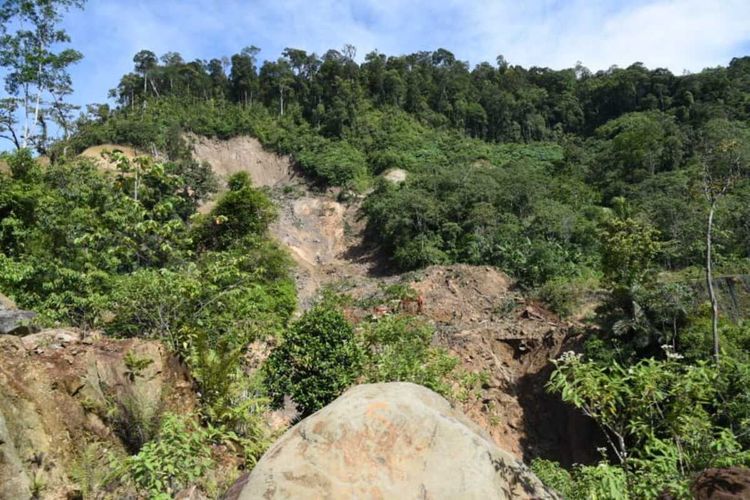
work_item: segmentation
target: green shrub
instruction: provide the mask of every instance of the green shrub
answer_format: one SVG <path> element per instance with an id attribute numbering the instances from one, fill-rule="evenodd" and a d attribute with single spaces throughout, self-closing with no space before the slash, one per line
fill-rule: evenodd
<path id="1" fill-rule="evenodd" d="M 539 458 L 534 458 L 531 463 L 530 466 L 535 475 L 541 480 L 544 485 L 560 494 L 567 499 L 573 499 L 572 493 L 574 489 L 573 478 L 570 472 L 561 467 L 557 462 Z"/>
<path id="2" fill-rule="evenodd" d="M 321 408 L 333 400 L 355 381 L 360 372 L 362 363 L 362 353 L 352 327 L 340 312 L 334 309 L 318 306 L 306 312 L 288 330 L 281 345 L 273 351 L 265 366 L 266 382 L 274 404 L 280 405 L 285 395 L 290 395 L 303 415 L 307 415 Z"/>
<path id="3" fill-rule="evenodd" d="M 614 492 L 616 482 L 611 473 L 613 466 L 621 477 L 627 478 L 626 498 L 653 498 L 665 491 L 684 498 L 691 477 L 705 468 L 747 464 L 750 460 L 750 452 L 743 449 L 732 429 L 740 429 L 747 423 L 726 421 L 731 416 L 723 411 L 722 373 L 727 367 L 718 368 L 703 362 L 692 365 L 679 363 L 681 356 L 670 349 L 666 349 L 667 360 L 644 359 L 626 368 L 615 362 L 605 365 L 592 361 L 585 361 L 573 353 L 566 353 L 558 362 L 547 387 L 597 422 L 618 462 L 616 466 L 602 465 L 596 468 L 588 468 L 578 481 L 588 481 L 593 486 L 607 480 Z"/>
<path id="4" fill-rule="evenodd" d="M 434 330 L 418 319 L 410 316 L 386 316 L 378 320 L 364 325 L 362 339 L 366 359 L 364 367 L 364 379 L 369 383 L 400 381 L 405 381 L 422 385 L 446 396 L 451 396 L 451 376 L 458 363 L 458 359 L 443 349 L 431 345 Z"/>
<path id="5" fill-rule="evenodd" d="M 563 498 L 573 500 L 579 499 L 584 500 L 627 500 L 634 497 L 628 495 L 626 483 L 626 477 L 622 470 L 605 462 L 592 466 L 576 465 L 569 471 L 561 467 L 558 463 L 536 457 L 531 464 L 531 468 L 544 485 L 560 494 Z"/>
<path id="6" fill-rule="evenodd" d="M 148 494 L 150 498 L 170 498 L 182 489 L 199 480 L 212 465 L 211 448 L 214 433 L 200 427 L 194 417 L 165 414 L 158 436 L 155 440 L 146 443 L 136 455 L 126 458 L 120 466 L 123 478 L 131 480 L 142 493 Z"/>
<path id="7" fill-rule="evenodd" d="M 270 223 L 274 221 L 277 215 L 275 207 L 267 195 L 261 191 L 253 188 L 249 175 L 245 172 L 238 172 L 230 177 L 228 184 L 230 190 L 221 197 L 208 215 L 200 218 L 196 232 L 196 238 L 200 246 L 212 250 L 225 250 L 247 236 L 252 235 L 264 235 Z"/>

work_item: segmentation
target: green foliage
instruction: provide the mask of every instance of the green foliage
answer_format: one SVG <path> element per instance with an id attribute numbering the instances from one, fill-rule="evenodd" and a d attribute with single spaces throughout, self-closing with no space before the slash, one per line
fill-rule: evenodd
<path id="1" fill-rule="evenodd" d="M 85 162 L 54 165 L 30 177 L 0 180 L 5 185 L 0 194 L 0 238 L 3 244 L 3 272 L 0 276 L 0 286 L 17 296 L 23 306 L 35 309 L 48 319 L 82 325 L 95 324 L 112 286 L 112 278 L 145 268 L 159 268 L 176 264 L 189 257 L 192 244 L 182 210 L 189 203 L 177 189 L 179 178 L 161 166 L 147 162 L 132 162 L 120 157 L 120 175 L 113 177 L 97 172 L 94 166 Z M 139 174 L 136 190 L 134 170 Z"/>
<path id="2" fill-rule="evenodd" d="M 73 119 L 73 110 L 78 108 L 64 101 L 72 92 L 72 83 L 67 67 L 83 58 L 81 53 L 71 48 L 62 46 L 70 41 L 69 34 L 60 26 L 64 12 L 73 7 L 82 7 L 86 0 L 55 0 L 39 2 L 5 1 L 0 8 L 0 65 L 3 69 L 4 90 L 9 94 L 1 97 L 3 119 L 0 123 L 0 138 L 11 141 L 18 151 L 33 146 L 42 153 L 48 145 L 48 122 L 50 118 L 61 127 L 66 135 L 70 132 Z M 16 114 L 23 116 L 23 125 L 19 121 Z"/>
<path id="3" fill-rule="evenodd" d="M 143 370 L 153 363 L 153 359 L 146 357 L 140 357 L 132 351 L 128 351 L 123 359 L 126 369 L 126 375 L 132 383 L 136 379 L 134 378 L 141 376 Z"/>
<path id="4" fill-rule="evenodd" d="M 719 420 L 727 418 L 720 409 L 723 405 L 720 380 L 724 377 L 715 367 L 702 362 L 692 365 L 679 363 L 680 355 L 667 348 L 667 361 L 645 359 L 626 368 L 616 363 L 605 365 L 583 360 L 579 356 L 569 352 L 559 360 L 548 384 L 549 390 L 560 394 L 563 400 L 570 403 L 595 421 L 603 431 L 623 473 L 627 476 L 627 498 L 652 498 L 667 490 L 680 497 L 686 496 L 691 475 L 709 467 L 748 464 L 750 452 L 743 451 L 736 435 Z"/>
<path id="5" fill-rule="evenodd" d="M 406 381 L 422 385 L 446 396 L 452 396 L 451 382 L 455 381 L 455 369 L 459 360 L 444 349 L 432 346 L 433 329 L 416 318 L 408 316 L 394 316 L 388 315 L 376 321 L 367 323 L 362 329 L 361 336 L 366 360 L 364 364 L 363 377 L 365 381 L 372 383 L 379 382 Z"/>
<path id="6" fill-rule="evenodd" d="M 360 151 L 346 142 L 340 141 L 322 143 L 318 148 L 302 152 L 298 156 L 298 161 L 305 170 L 318 177 L 328 184 L 343 186 L 354 186 L 364 181 L 367 175 L 367 168 L 364 157 Z"/>
<path id="7" fill-rule="evenodd" d="M 248 235 L 264 235 L 269 225 L 276 217 L 276 211 L 274 205 L 265 193 L 253 188 L 249 175 L 245 172 L 240 172 L 231 176 L 228 182 L 229 191 L 221 197 L 208 215 L 202 218 L 198 223 L 196 239 L 201 247 L 212 250 L 225 250 Z"/>
<path id="8" fill-rule="evenodd" d="M 106 410 L 105 419 L 120 439 L 127 451 L 131 453 L 136 453 L 155 436 L 158 431 L 162 418 L 163 407 L 160 403 L 152 403 L 137 392 L 126 389 L 123 394 L 111 395 L 108 399 L 108 406 Z"/>
<path id="9" fill-rule="evenodd" d="M 604 462 L 594 465 L 576 465 L 569 471 L 563 468 L 555 462 L 543 459 L 537 458 L 530 463 L 532 470 L 546 486 L 561 494 L 565 499 L 598 500 L 626 500 L 630 498 L 627 492 L 626 476 L 621 469 Z M 651 498 L 649 497 L 635 497 L 639 498 Z"/>
<path id="10" fill-rule="evenodd" d="M 352 384 L 403 381 L 423 385 L 450 398 L 467 397 L 478 379 L 469 376 L 457 368 L 459 360 L 444 349 L 431 345 L 435 330 L 416 317 L 404 315 L 388 315 L 370 319 L 353 328 L 338 310 L 341 302 L 329 293 L 325 300 L 303 315 L 288 331 L 282 344 L 274 350 L 265 365 L 266 384 L 275 405 L 280 405 L 285 395 L 289 395 L 304 415 L 311 413 L 333 400 Z M 409 293 L 414 292 L 402 287 L 391 287 L 387 293 Z"/>
<path id="11" fill-rule="evenodd" d="M 657 111 L 649 111 L 626 114 L 608 122 L 597 129 L 596 136 L 603 139 L 596 157 L 596 165 L 590 175 L 594 181 L 601 186 L 605 193 L 605 198 L 610 200 L 613 195 L 623 194 L 626 184 L 638 183 L 659 172 L 672 170 L 680 165 L 683 157 L 683 133 L 675 123 L 674 118 Z"/>
<path id="12" fill-rule="evenodd" d="M 289 259 L 276 244 L 259 238 L 247 238 L 240 241 L 235 249 L 227 252 L 207 252 L 194 262 L 174 269 L 141 270 L 116 280 L 112 295 L 112 301 L 109 306 L 114 318 L 107 326 L 107 331 L 121 336 L 139 336 L 164 339 L 176 352 L 182 352 L 183 332 L 195 328 L 205 333 L 211 347 L 222 341 L 237 347 L 260 337 L 280 333 L 296 305 L 296 298 L 292 281 L 288 275 Z"/>
<path id="13" fill-rule="evenodd" d="M 534 458 L 530 465 L 531 469 L 534 473 L 542 482 L 546 486 L 557 492 L 565 498 L 575 498 L 572 496 L 574 485 L 574 481 L 570 472 L 561 467 L 558 463 L 549 460 L 538 458 Z"/>
<path id="14" fill-rule="evenodd" d="M 285 395 L 289 395 L 303 415 L 308 415 L 328 404 L 354 382 L 360 372 L 362 361 L 362 351 L 355 337 L 353 328 L 338 310 L 318 306 L 308 311 L 298 320 L 293 323 L 285 335 L 282 344 L 272 352 L 265 366 L 267 385 L 271 396 L 275 404 L 281 404 Z"/>
<path id="15" fill-rule="evenodd" d="M 576 312 L 590 300 L 590 295 L 597 289 L 598 277 L 591 273 L 587 273 L 584 275 L 569 277 L 556 277 L 546 282 L 538 289 L 537 294 L 539 298 L 553 311 L 562 317 L 566 317 L 570 316 Z"/>
<path id="16" fill-rule="evenodd" d="M 603 227 L 601 235 L 602 241 L 602 265 L 605 278 L 613 286 L 628 288 L 649 278 L 649 274 L 652 270 L 653 260 L 660 248 L 658 241 L 658 232 L 649 225 L 635 219 L 620 217 L 613 217 L 606 221 Z"/>
<path id="17" fill-rule="evenodd" d="M 457 164 L 431 168 L 410 175 L 405 183 L 397 187 L 383 181 L 368 198 L 364 206 L 370 232 L 401 269 L 412 269 L 428 265 L 455 262 L 496 265 L 516 276 L 525 286 L 537 286 L 554 277 L 574 275 L 578 267 L 587 263 L 582 254 L 591 253 L 597 243 L 591 238 L 592 224 L 589 214 L 583 212 L 591 207 L 584 197 L 592 199 L 585 186 L 567 179 L 546 177 L 545 170 L 551 167 L 544 155 L 530 155 L 541 146 L 527 147 L 528 158 L 515 159 L 499 148 L 475 152 L 460 150 L 452 160 Z M 498 163 L 487 164 L 482 155 L 487 155 Z"/>
<path id="18" fill-rule="evenodd" d="M 126 458 L 120 466 L 123 477 L 132 481 L 141 493 L 148 494 L 150 498 L 169 498 L 187 486 L 199 480 L 212 465 L 211 444 L 215 437 L 213 432 L 201 428 L 192 416 L 179 416 L 166 413 L 156 439 L 145 444 L 138 454 Z"/>
<path id="19" fill-rule="evenodd" d="M 70 476 L 74 483 L 79 489 L 83 499 L 93 498 L 95 494 L 103 489 L 111 480 L 111 470 L 115 467 L 110 463 L 112 458 L 107 455 L 105 446 L 97 442 L 92 442 L 81 448 L 79 453 L 75 458 L 72 466 L 70 470 Z"/>

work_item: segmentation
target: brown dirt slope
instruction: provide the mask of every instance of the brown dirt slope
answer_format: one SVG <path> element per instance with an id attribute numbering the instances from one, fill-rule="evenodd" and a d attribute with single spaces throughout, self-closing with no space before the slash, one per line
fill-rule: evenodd
<path id="1" fill-rule="evenodd" d="M 474 420 L 481 423 L 501 447 L 527 460 L 539 455 L 555 458 L 565 463 L 585 462 L 593 458 L 588 452 L 596 435 L 591 425 L 543 390 L 551 369 L 550 360 L 575 347 L 579 340 L 574 334 L 574 325 L 563 321 L 537 303 L 524 297 L 509 277 L 495 268 L 484 266 L 454 265 L 430 267 L 416 274 L 410 284 L 422 298 L 421 314 L 435 325 L 437 332 L 436 343 L 445 347 L 458 356 L 467 371 L 486 374 L 487 381 L 482 384 L 480 398 L 467 401 L 462 409 Z"/>
<path id="2" fill-rule="evenodd" d="M 387 313 L 417 313 L 436 326 L 435 342 L 453 351 L 468 371 L 487 374 L 488 382 L 483 384 L 481 398 L 464 405 L 463 409 L 472 419 L 481 424 L 501 447 L 525 459 L 541 454 L 567 463 L 588 461 L 595 435 L 589 422 L 584 421 L 543 390 L 551 368 L 550 360 L 576 345 L 577 340 L 571 333 L 571 324 L 562 321 L 539 305 L 525 298 L 508 276 L 491 267 L 461 265 L 432 267 L 418 272 L 401 275 L 390 273 L 374 249 L 367 246 L 364 235 L 365 223 L 360 214 L 361 197 L 341 203 L 338 190 L 316 191 L 301 178 L 285 177 L 287 170 L 279 169 L 280 158 L 269 152 L 258 153 L 259 144 L 255 139 L 240 138 L 230 141 L 201 140 L 196 142 L 217 153 L 196 157 L 210 161 L 227 156 L 237 168 L 246 164 L 267 177 L 281 215 L 270 231 L 290 252 L 297 265 L 295 273 L 301 310 L 309 308 L 324 286 L 347 293 L 360 300 L 381 293 L 381 286 L 396 283 L 409 284 L 422 298 L 421 312 L 415 309 L 416 304 L 392 304 Z M 350 311 L 353 317 L 371 314 L 368 310 Z M 230 167 L 219 167 L 217 173 L 227 173 Z"/>
<path id="3" fill-rule="evenodd" d="M 124 408 L 140 408 L 147 417 L 163 410 L 190 411 L 196 404 L 191 382 L 180 365 L 159 342 L 139 340 L 112 340 L 84 334 L 76 330 L 49 330 L 24 337 L 0 336 L 0 498 L 30 498 L 35 489 L 42 498 L 74 498 L 81 493 L 70 477 L 88 444 L 98 445 L 99 460 L 104 461 L 107 451 L 123 451 L 126 447 L 113 417 Z M 128 353 L 140 359 L 150 360 L 149 365 L 134 373 L 128 369 L 125 360 Z"/>
<path id="4" fill-rule="evenodd" d="M 247 136 L 240 136 L 225 141 L 188 134 L 186 138 L 193 150 L 193 157 L 199 161 L 207 161 L 215 172 L 221 179 L 225 179 L 237 172 L 244 171 L 248 173 L 256 186 L 271 187 L 288 183 L 294 176 L 294 168 L 290 158 L 267 151 L 257 139 Z"/>

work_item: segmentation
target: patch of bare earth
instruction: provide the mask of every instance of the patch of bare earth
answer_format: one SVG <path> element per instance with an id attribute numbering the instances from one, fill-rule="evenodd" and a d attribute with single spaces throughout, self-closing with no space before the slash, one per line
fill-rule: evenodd
<path id="1" fill-rule="evenodd" d="M 136 412 L 145 421 L 150 421 L 162 411 L 188 412 L 197 406 L 191 380 L 181 365 L 160 342 L 136 339 L 113 340 L 71 329 L 57 329 L 20 337 L 8 335 L 0 335 L 0 498 L 30 498 L 35 489 L 41 488 L 41 498 L 78 498 L 81 492 L 68 473 L 82 464 L 82 456 L 89 445 L 97 445 L 96 463 L 104 463 L 109 450 L 123 455 L 127 445 L 120 432 L 126 427 L 115 423 L 124 410 Z M 129 356 L 144 361 L 145 365 L 134 371 L 128 365 Z"/>
<path id="2" fill-rule="evenodd" d="M 213 139 L 189 134 L 185 137 L 192 148 L 194 160 L 207 161 L 220 179 L 225 180 L 233 174 L 244 171 L 248 173 L 256 186 L 269 187 L 283 185 L 291 181 L 295 176 L 295 172 L 292 162 L 288 157 L 275 154 L 264 149 L 261 143 L 257 139 L 246 136 L 241 136 L 226 140 Z"/>
<path id="3" fill-rule="evenodd" d="M 526 460 L 539 456 L 552 457 L 565 463 L 590 461 L 591 442 L 597 437 L 591 425 L 543 389 L 552 368 L 550 360 L 575 347 L 580 340 L 574 333 L 574 325 L 563 321 L 540 305 L 524 297 L 509 277 L 495 268 L 484 266 L 454 265 L 429 267 L 415 276 L 411 285 L 421 297 L 421 314 L 436 326 L 436 343 L 445 347 L 459 357 L 466 371 L 486 374 L 488 380 L 482 384 L 480 399 L 469 399 L 462 410 L 484 427 L 501 447 Z"/>
<path id="4" fill-rule="evenodd" d="M 435 343 L 445 347 L 459 357 L 464 368 L 471 372 L 487 374 L 488 381 L 481 387 L 481 396 L 466 403 L 463 409 L 472 419 L 481 424 L 501 447 L 523 459 L 541 455 L 569 463 L 590 461 L 589 453 L 596 435 L 590 424 L 545 392 L 544 386 L 552 367 L 550 360 L 578 344 L 571 324 L 564 322 L 541 306 L 525 298 L 508 276 L 492 267 L 461 265 L 431 267 L 416 273 L 398 275 L 385 273 L 377 251 L 367 245 L 364 235 L 365 222 L 360 215 L 361 198 L 340 203 L 337 191 L 317 192 L 301 178 L 291 174 L 294 170 L 290 160 L 266 151 L 253 138 L 240 138 L 225 142 L 198 140 L 197 159 L 208 160 L 221 176 L 245 167 L 257 185 L 273 186 L 272 193 L 279 208 L 279 219 L 271 228 L 271 233 L 288 249 L 297 266 L 295 272 L 300 310 L 309 309 L 323 287 L 328 286 L 361 299 L 377 295 L 380 284 L 407 283 L 420 295 L 420 303 L 392 304 L 385 314 L 407 313 L 420 315 L 436 327 Z M 367 315 L 375 311 L 352 311 L 353 316 Z M 217 168 L 211 160 L 220 159 L 223 163 Z"/>
<path id="5" fill-rule="evenodd" d="M 93 160 L 100 168 L 106 171 L 115 171 L 117 167 L 116 163 L 108 158 L 108 154 L 117 151 L 122 153 L 126 158 L 131 160 L 139 156 L 149 155 L 149 153 L 137 149 L 131 146 L 112 144 L 101 144 L 103 145 L 92 146 L 83 151 L 79 156 Z"/>

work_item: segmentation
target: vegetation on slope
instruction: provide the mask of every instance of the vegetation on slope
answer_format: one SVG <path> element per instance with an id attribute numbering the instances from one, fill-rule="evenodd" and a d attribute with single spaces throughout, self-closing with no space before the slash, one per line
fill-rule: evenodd
<path id="1" fill-rule="evenodd" d="M 605 298 L 588 320 L 591 327 L 582 357 L 571 354 L 558 361 L 548 388 L 598 422 L 608 441 L 601 464 L 564 471 L 551 462 L 536 461 L 539 476 L 573 498 L 686 496 L 691 479 L 705 467 L 749 464 L 748 318 L 723 315 L 714 289 L 717 277 L 747 273 L 750 255 L 750 57 L 733 59 L 728 66 L 680 76 L 639 64 L 592 73 L 583 66 L 559 71 L 510 65 L 502 57 L 471 69 L 447 49 L 391 57 L 374 52 L 357 64 L 354 48 L 332 50 L 321 56 L 287 48 L 277 60 L 257 65 L 257 48 L 232 55 L 229 75 L 220 60 L 186 62 L 177 54 L 136 53 L 134 72 L 124 75 L 112 95 L 118 106 L 92 105 L 74 125 L 68 137 L 51 146 L 46 137 L 23 144 L 7 158 L 11 175 L 0 175 L 0 289 L 42 314 L 45 321 L 103 328 L 112 335 L 161 337 L 188 365 L 202 392 L 202 422 L 240 438 L 248 451 L 247 464 L 262 451 L 265 437 L 258 421 L 269 400 L 277 406 L 290 393 L 305 414 L 323 406 L 356 380 L 412 380 L 446 392 L 457 379 L 450 357 L 429 346 L 430 332 L 410 320 L 385 320 L 353 328 L 333 304 L 325 303 L 293 323 L 294 289 L 289 277 L 289 258 L 266 236 L 274 206 L 247 177 L 230 178 L 228 189 L 208 215 L 195 215 L 196 207 L 217 189 L 207 166 L 194 163 L 181 137 L 185 131 L 222 138 L 250 133 L 270 149 L 291 155 L 305 173 L 323 185 L 367 194 L 362 214 L 367 217 L 370 236 L 398 269 L 412 270 L 432 264 L 466 263 L 498 266 L 561 313 L 575 313 L 578 298 L 596 293 Z M 167 162 L 117 157 L 118 170 L 112 175 L 98 172 L 92 164 L 71 158 L 91 144 L 121 143 L 165 153 Z M 262 373 L 264 381 L 250 376 L 245 353 L 251 341 L 274 338 L 277 345 Z M 168 419 L 163 439 L 181 442 L 174 433 L 210 441 L 191 425 Z M 141 458 L 131 459 L 131 480 L 153 494 L 152 478 L 139 478 Z M 406 181 L 395 185 L 377 177 L 394 167 L 407 171 Z M 42 169 L 23 145 L 51 154 L 52 164 Z M 2 101 L 11 118 L 18 100 Z M 144 446 L 149 455 L 170 447 Z M 10 118 L 0 132 L 18 125 Z"/>

